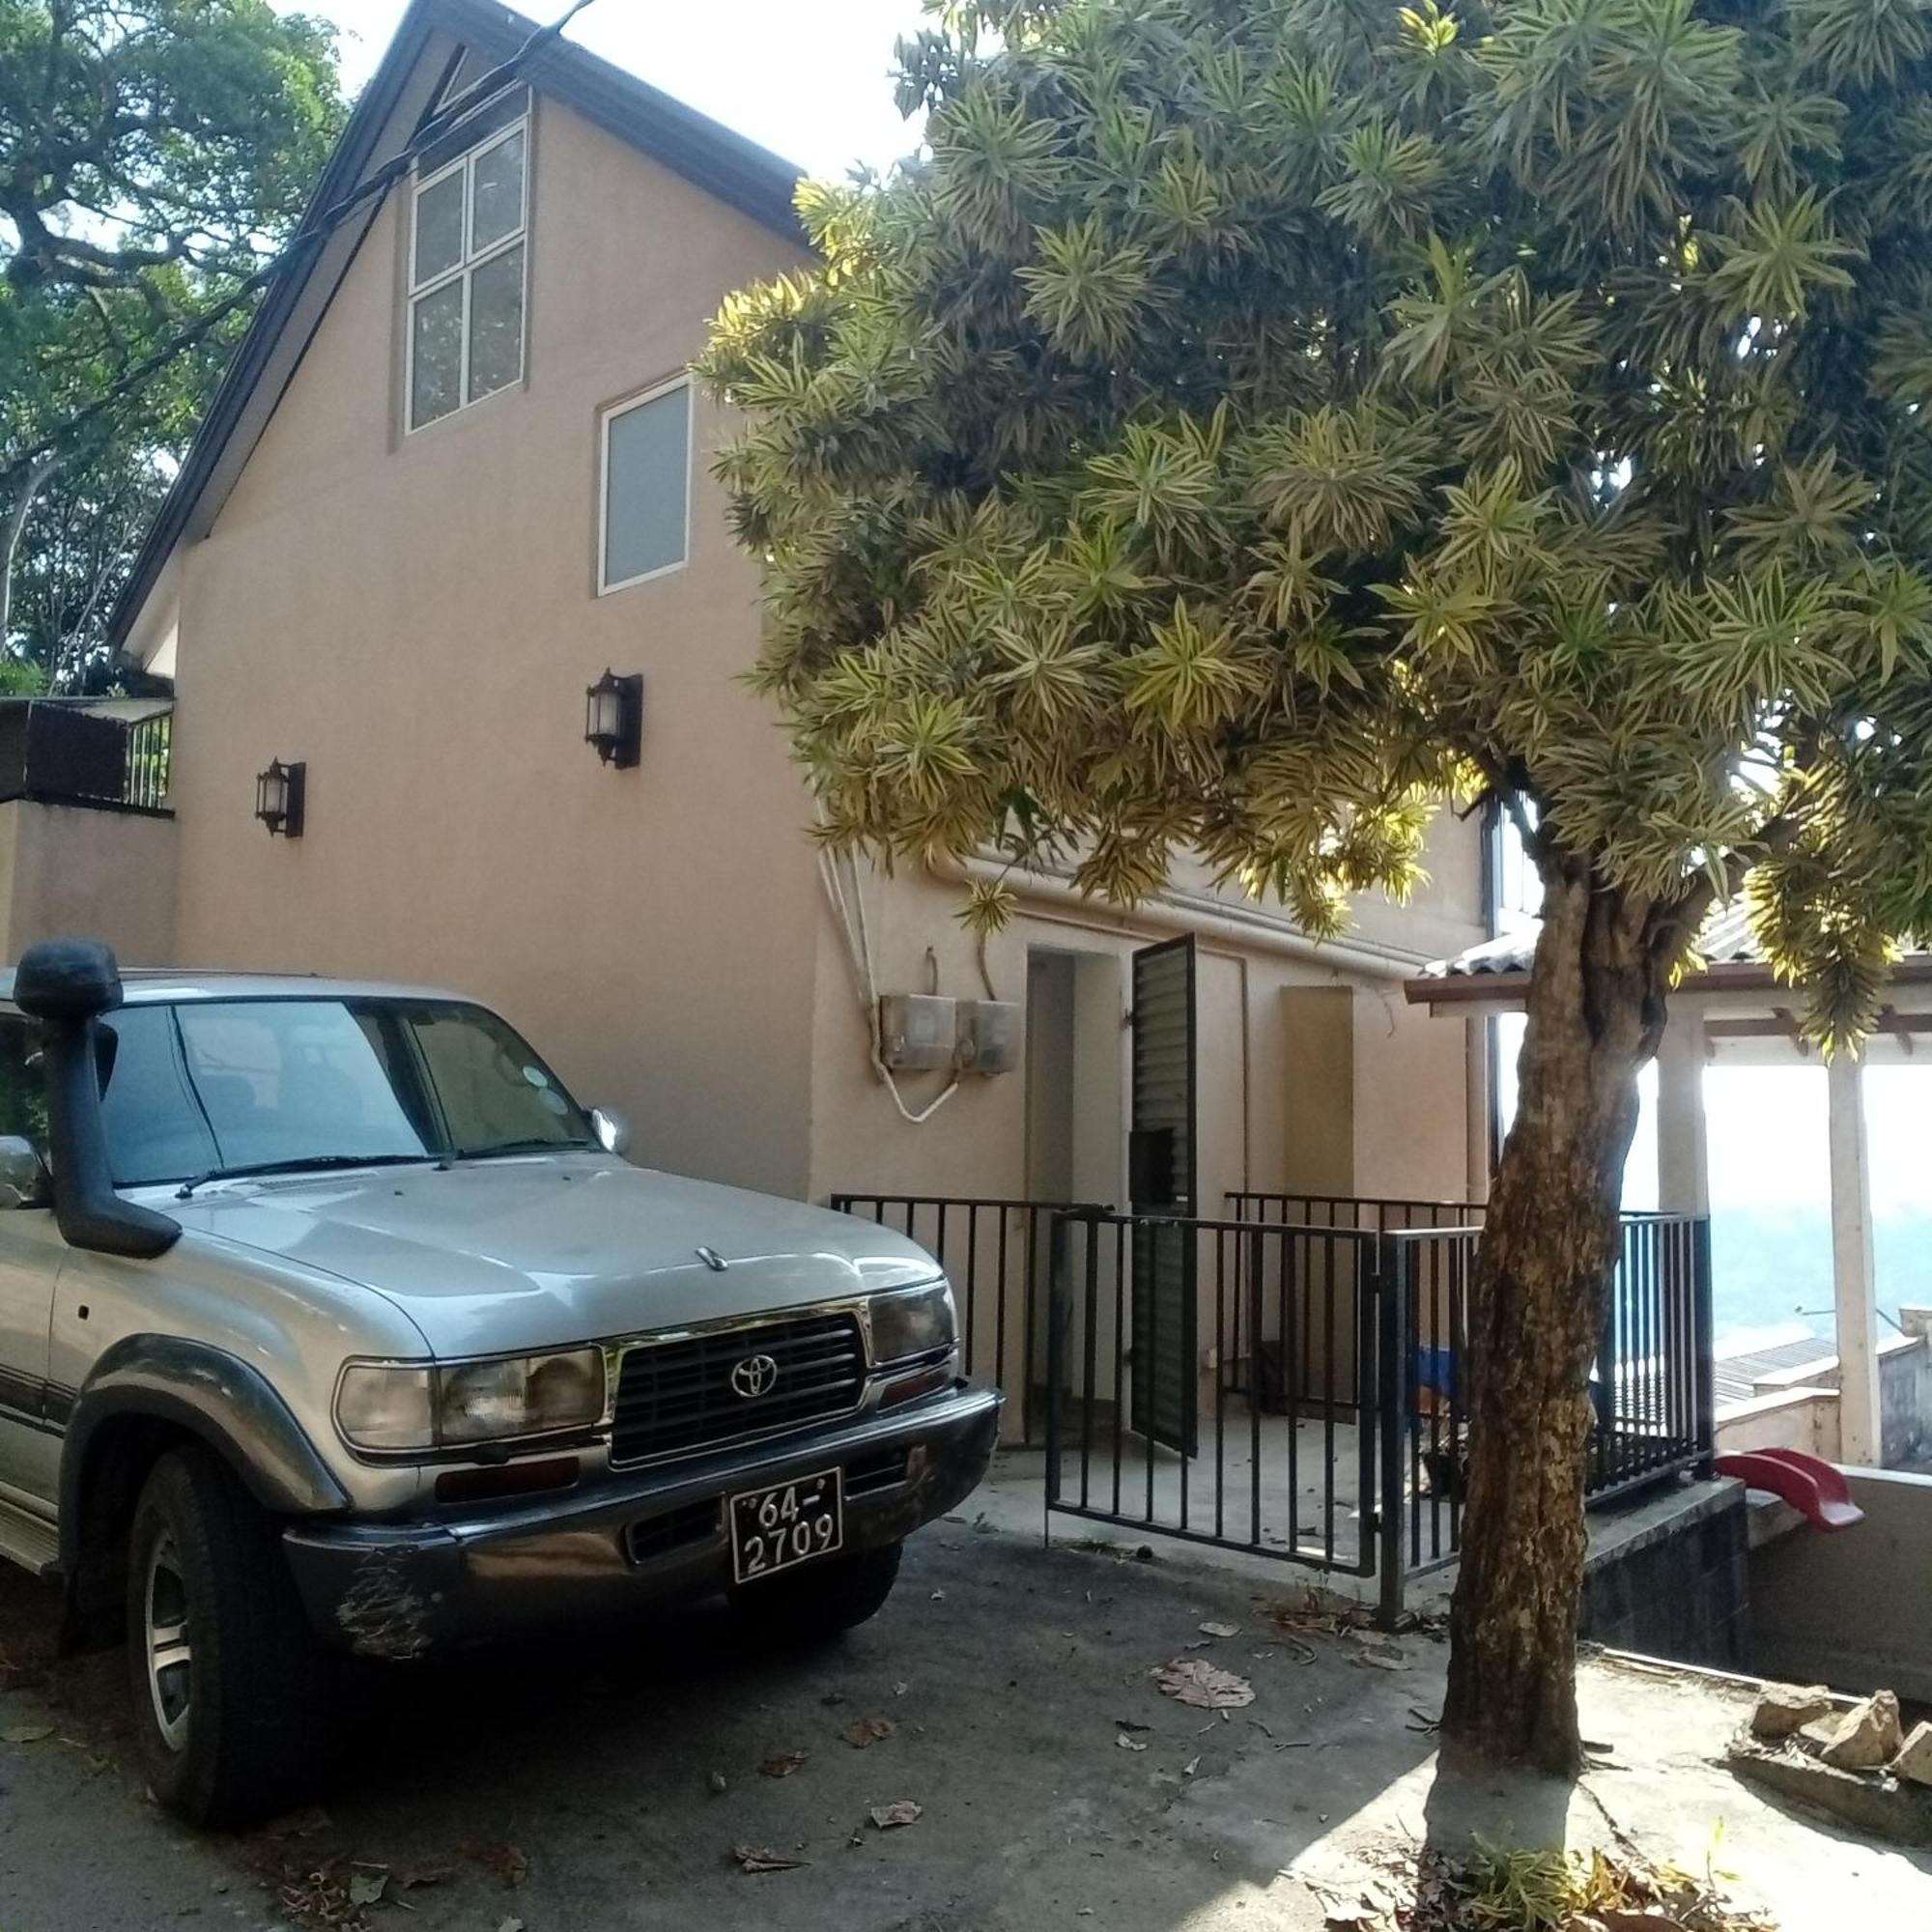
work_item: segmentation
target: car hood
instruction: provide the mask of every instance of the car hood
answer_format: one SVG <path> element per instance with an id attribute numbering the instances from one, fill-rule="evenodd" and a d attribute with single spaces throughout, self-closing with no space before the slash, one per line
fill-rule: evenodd
<path id="1" fill-rule="evenodd" d="M 168 1208 L 186 1230 L 366 1285 L 386 1296 L 412 1319 L 438 1356 L 508 1352 L 791 1308 L 934 1279 L 939 1267 L 919 1246 L 886 1228 L 806 1205 L 638 1168 L 602 1154 L 584 1153 L 217 1183 Z"/>

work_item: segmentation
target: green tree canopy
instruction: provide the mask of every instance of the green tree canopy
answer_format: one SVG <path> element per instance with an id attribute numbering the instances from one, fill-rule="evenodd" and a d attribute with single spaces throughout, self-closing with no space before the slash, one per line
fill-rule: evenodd
<path id="1" fill-rule="evenodd" d="M 1497 1754 L 1577 1766 L 1574 1677 L 1588 1400 L 1641 1063 L 1657 1050 L 1670 986 L 1713 900 L 1744 890 L 1774 960 L 1804 984 L 1813 1031 L 1841 1047 L 1871 1026 L 1895 947 L 1932 931 L 1932 13 L 1920 0 L 1038 0 L 963 6 L 903 49 L 902 102 L 930 105 L 929 152 L 885 180 L 809 188 L 801 203 L 818 260 L 725 307 L 700 368 L 748 423 L 720 462 L 741 539 L 762 561 L 770 627 L 758 676 L 787 712 L 834 839 L 904 860 L 999 842 L 1019 858 L 1065 850 L 1096 895 L 1134 900 L 1186 849 L 1326 934 L 1358 890 L 1409 888 L 1438 803 L 1486 799 L 1515 815 L 1545 884 L 1514 1127 L 1493 1179 L 1471 1307 L 1471 1458 L 1444 1730 Z M 998 888 L 978 894 L 970 917 L 1003 918 Z"/>
<path id="2" fill-rule="evenodd" d="M 343 121 L 331 26 L 300 15 L 277 16 L 264 0 L 0 0 L 0 476 L 1 645 L 37 663 L 43 673 L 98 660 L 98 633 L 139 522 L 187 440 L 246 317 L 240 312 L 55 450 L 53 463 L 26 459 L 55 430 L 110 390 L 120 377 L 244 280 L 292 229 Z"/>
<path id="3" fill-rule="evenodd" d="M 1932 140 L 1926 8 L 1895 0 L 1693 7 L 1690 0 L 1536 0 L 1442 10 L 1327 0 L 1074 0 L 976 14 L 905 49 L 904 98 L 931 101 L 930 156 L 879 183 L 811 187 L 802 205 L 823 266 L 744 295 L 723 312 L 703 369 L 752 421 L 724 463 L 743 539 L 764 556 L 771 623 L 761 676 L 789 708 L 836 836 L 908 856 L 1001 838 L 1071 844 L 1085 884 L 1114 898 L 1145 894 L 1183 845 L 1327 932 L 1351 890 L 1411 884 L 1433 798 L 1486 793 L 1534 811 L 1548 839 L 1639 894 L 1698 911 L 1752 864 L 1760 927 L 1776 957 L 1804 975 L 1819 1028 L 1842 1038 L 1871 1022 L 1889 945 L 1932 924 Z"/>

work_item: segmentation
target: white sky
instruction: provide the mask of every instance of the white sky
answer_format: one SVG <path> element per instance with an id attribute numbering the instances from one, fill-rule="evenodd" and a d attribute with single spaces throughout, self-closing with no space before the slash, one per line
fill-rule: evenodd
<path id="1" fill-rule="evenodd" d="M 883 167 L 915 146 L 916 136 L 895 107 L 890 78 L 895 40 L 923 24 L 919 0 L 596 0 L 570 27 L 568 37 L 816 174 L 838 175 L 857 160 Z M 340 27 L 344 84 L 352 94 L 368 78 L 405 10 L 405 0 L 270 0 L 278 13 L 301 12 L 329 18 Z M 562 0 L 517 0 L 518 8 L 551 19 L 563 10 Z"/>

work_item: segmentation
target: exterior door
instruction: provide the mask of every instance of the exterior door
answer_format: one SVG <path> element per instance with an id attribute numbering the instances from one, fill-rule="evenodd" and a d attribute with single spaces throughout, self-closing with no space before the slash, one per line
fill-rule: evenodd
<path id="1" fill-rule="evenodd" d="M 1136 952 L 1132 961 L 1132 1041 L 1129 1186 L 1134 1215 L 1189 1217 L 1197 1213 L 1197 1039 L 1195 942 L 1191 936 Z M 1153 1442 L 1192 1455 L 1197 1425 L 1197 1239 L 1190 1227 L 1136 1219 L 1131 1233 L 1132 1337 L 1129 1425 Z"/>

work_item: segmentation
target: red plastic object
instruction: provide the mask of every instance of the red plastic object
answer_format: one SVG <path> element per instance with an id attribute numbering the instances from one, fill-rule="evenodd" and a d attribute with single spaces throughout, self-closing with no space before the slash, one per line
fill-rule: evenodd
<path id="1" fill-rule="evenodd" d="M 1808 1453 L 1784 1447 L 1719 1455 L 1714 1463 L 1718 1472 L 1742 1479 L 1750 1487 L 1774 1493 L 1800 1512 L 1814 1527 L 1828 1531 L 1845 1530 L 1863 1520 L 1863 1511 L 1851 1501 L 1848 1483 L 1838 1468 Z"/>

